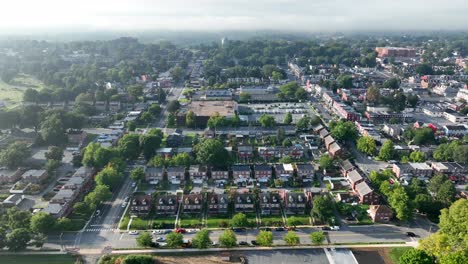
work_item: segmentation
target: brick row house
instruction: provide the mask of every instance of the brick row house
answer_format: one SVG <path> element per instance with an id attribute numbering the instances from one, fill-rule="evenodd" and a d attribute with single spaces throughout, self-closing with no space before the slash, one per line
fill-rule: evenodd
<path id="1" fill-rule="evenodd" d="M 371 205 L 374 204 L 379 204 L 379 195 L 364 181 L 355 185 L 355 192 L 358 196 L 360 203 L 365 204 Z"/>
<path id="2" fill-rule="evenodd" d="M 189 195 L 184 195 L 182 198 L 182 212 L 185 214 L 200 214 L 202 210 L 203 205 L 202 203 L 203 199 L 201 194 L 187 194 Z"/>
<path id="3" fill-rule="evenodd" d="M 165 194 L 167 195 L 162 195 L 158 196 L 155 202 L 155 204 L 156 214 L 160 215 L 169 216 L 176 215 L 179 206 L 178 205 L 178 200 L 176 195 L 169 195 Z"/>
<path id="4" fill-rule="evenodd" d="M 286 192 L 284 191 L 280 193 L 284 206 L 284 212 L 287 214 L 304 214 L 307 208 L 311 206 L 311 197 L 310 193 L 304 193 Z"/>
<path id="5" fill-rule="evenodd" d="M 229 199 L 227 194 L 223 194 L 209 193 L 207 196 L 208 201 L 207 202 L 207 206 L 208 214 L 212 215 L 223 214 L 227 214 L 228 212 Z"/>
<path id="6" fill-rule="evenodd" d="M 153 200 L 151 195 L 135 195 L 134 197 L 133 195 L 130 205 L 130 214 L 133 215 L 141 216 L 145 216 L 149 214 L 152 208 Z"/>
<path id="7" fill-rule="evenodd" d="M 236 193 L 234 196 L 234 209 L 235 213 L 240 213 L 238 212 L 247 213 L 251 213 L 255 212 L 255 198 L 253 194 L 249 193 Z"/>
<path id="8" fill-rule="evenodd" d="M 258 165 L 254 165 L 254 172 L 255 178 L 258 182 L 263 183 L 267 183 L 272 177 L 272 168 L 270 165 L 264 164 L 256 164 Z"/>
<path id="9" fill-rule="evenodd" d="M 260 213 L 263 215 L 278 215 L 281 213 L 280 202 L 280 197 L 278 193 L 268 192 L 264 193 L 259 194 L 259 203 Z"/>

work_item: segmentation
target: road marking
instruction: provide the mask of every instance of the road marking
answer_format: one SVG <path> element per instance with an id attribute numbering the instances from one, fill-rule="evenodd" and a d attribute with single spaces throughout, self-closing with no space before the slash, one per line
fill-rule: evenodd
<path id="1" fill-rule="evenodd" d="M 123 232 L 120 236 L 119 240 L 123 240 L 122 239 L 124 235 L 124 234 Z"/>

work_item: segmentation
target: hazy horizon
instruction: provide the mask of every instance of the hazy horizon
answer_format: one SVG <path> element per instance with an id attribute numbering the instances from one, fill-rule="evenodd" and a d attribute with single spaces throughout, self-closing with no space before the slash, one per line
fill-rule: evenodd
<path id="1" fill-rule="evenodd" d="M 75 1 L 45 0 L 39 1 L 17 0 L 1 4 L 0 19 L 0 33 L 17 35 L 28 34 L 41 34 L 67 32 L 96 32 L 100 31 L 129 32 L 142 32 L 155 30 L 208 32 L 240 30 L 245 31 L 265 30 L 297 32 L 404 31 L 466 30 L 468 23 L 468 2 L 463 0 L 438 1 L 434 0 L 384 0 L 380 1 L 362 0 L 351 1 L 341 0 L 231 0 L 220 1 L 210 0 L 185 1 L 179 0 L 166 1 L 156 0 L 109 0 L 93 1 L 89 0 Z"/>

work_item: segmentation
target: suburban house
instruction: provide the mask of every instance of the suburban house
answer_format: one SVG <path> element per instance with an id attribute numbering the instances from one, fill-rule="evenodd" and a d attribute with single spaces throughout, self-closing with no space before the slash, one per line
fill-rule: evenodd
<path id="1" fill-rule="evenodd" d="M 187 194 L 189 195 L 184 195 L 182 199 L 182 209 L 184 214 L 197 214 L 201 213 L 202 209 L 202 195 L 200 194 Z"/>
<path id="2" fill-rule="evenodd" d="M 258 182 L 265 183 L 267 183 L 272 176 L 272 168 L 270 165 L 264 164 L 256 164 L 258 165 L 254 165 L 254 175 Z"/>
<path id="3" fill-rule="evenodd" d="M 229 172 L 228 170 L 214 169 L 212 167 L 211 172 L 211 179 L 215 181 L 216 182 L 226 182 L 229 178 Z"/>
<path id="4" fill-rule="evenodd" d="M 191 165 L 189 169 L 189 176 L 192 181 L 197 184 L 202 184 L 204 179 L 208 178 L 207 177 L 207 167 L 202 165 Z"/>
<path id="5" fill-rule="evenodd" d="M 275 167 L 276 174 L 276 178 L 286 181 L 291 177 L 293 176 L 294 170 L 292 164 L 276 164 Z"/>
<path id="6" fill-rule="evenodd" d="M 238 158 L 241 160 L 248 160 L 254 157 L 253 147 L 252 146 L 238 146 Z"/>
<path id="7" fill-rule="evenodd" d="M 1 203 L 5 208 L 9 208 L 15 206 L 17 206 L 24 200 L 25 196 L 21 194 L 11 194 Z"/>
<path id="8" fill-rule="evenodd" d="M 144 215 L 148 215 L 151 210 L 152 204 L 152 196 L 150 195 L 136 195 L 132 198 L 130 206 L 130 214 L 139 216 Z"/>
<path id="9" fill-rule="evenodd" d="M 13 183 L 19 180 L 20 179 L 23 172 L 23 171 L 18 169 L 16 170 L 11 170 L 4 168 L 0 168 L 0 184 L 9 183 Z"/>
<path id="10" fill-rule="evenodd" d="M 176 185 L 180 184 L 184 179 L 185 181 L 185 167 L 179 166 L 175 167 L 167 167 L 166 170 L 168 181 L 169 181 L 173 184 Z"/>
<path id="11" fill-rule="evenodd" d="M 29 170 L 24 173 L 23 172 L 22 178 L 25 182 L 37 184 L 39 184 L 47 179 L 48 174 L 46 170 Z"/>
<path id="12" fill-rule="evenodd" d="M 237 213 L 241 212 L 244 213 L 251 213 L 255 212 L 255 202 L 254 195 L 250 193 L 236 193 L 234 197 L 234 211 Z"/>
<path id="13" fill-rule="evenodd" d="M 156 214 L 161 215 L 176 215 L 177 213 L 178 207 L 178 203 L 177 196 L 175 195 L 161 195 L 157 197 L 156 205 L 155 206 L 156 210 Z"/>
<path id="14" fill-rule="evenodd" d="M 347 173 L 347 179 L 351 186 L 354 191 L 356 186 L 356 185 L 364 181 L 364 179 L 361 175 L 357 170 L 353 170 Z"/>
<path id="15" fill-rule="evenodd" d="M 277 215 L 281 213 L 280 202 L 280 197 L 278 193 L 268 192 L 264 193 L 260 193 L 259 196 L 259 201 L 260 213 L 263 215 Z"/>
<path id="16" fill-rule="evenodd" d="M 389 222 L 393 217 L 393 210 L 389 207 L 386 205 L 370 205 L 368 212 L 373 222 Z"/>
<path id="17" fill-rule="evenodd" d="M 251 171 L 250 166 L 248 165 L 233 165 L 231 168 L 234 181 L 239 184 L 240 183 L 244 183 L 248 181 L 250 181 Z"/>
<path id="18" fill-rule="evenodd" d="M 309 182 L 313 181 L 314 177 L 314 166 L 311 164 L 308 163 L 304 164 L 296 164 L 297 177 L 298 176 L 304 182 Z"/>
<path id="19" fill-rule="evenodd" d="M 69 130 L 67 134 L 68 142 L 69 143 L 73 145 L 81 146 L 83 144 L 87 137 L 87 133 L 85 131 L 77 130 Z"/>
<path id="20" fill-rule="evenodd" d="M 228 212 L 228 203 L 229 205 L 228 195 L 226 194 L 209 193 L 208 195 L 207 202 L 208 213 L 211 215 L 223 214 L 227 214 Z"/>
<path id="21" fill-rule="evenodd" d="M 146 167 L 145 172 L 145 179 L 148 183 L 153 184 L 157 184 L 163 180 L 164 178 L 164 169 L 161 167 Z"/>
<path id="22" fill-rule="evenodd" d="M 156 154 L 157 156 L 161 156 L 167 159 L 172 157 L 174 153 L 173 150 L 173 148 L 167 147 L 165 148 L 160 148 L 156 150 Z"/>
<path id="23" fill-rule="evenodd" d="M 259 147 L 257 148 L 258 156 L 264 160 L 269 160 L 277 156 L 276 149 L 275 147 Z"/>
<path id="24" fill-rule="evenodd" d="M 304 214 L 305 212 L 306 207 L 310 200 L 309 199 L 304 193 L 286 192 L 282 192 L 281 194 L 283 202 L 284 202 L 284 212 L 287 214 Z"/>
<path id="25" fill-rule="evenodd" d="M 430 178 L 432 175 L 433 171 L 431 167 L 427 164 L 423 162 L 419 163 L 411 163 L 411 162 L 406 164 L 398 163 L 393 164 L 393 166 L 392 170 L 398 178 L 404 177 L 408 176 L 408 178 L 414 177 L 423 178 Z"/>
<path id="26" fill-rule="evenodd" d="M 372 204 L 378 204 L 379 202 L 379 197 L 377 193 L 373 190 L 371 189 L 367 183 L 363 181 L 355 185 L 355 191 L 359 198 L 360 203 L 365 204 L 371 205 Z"/>

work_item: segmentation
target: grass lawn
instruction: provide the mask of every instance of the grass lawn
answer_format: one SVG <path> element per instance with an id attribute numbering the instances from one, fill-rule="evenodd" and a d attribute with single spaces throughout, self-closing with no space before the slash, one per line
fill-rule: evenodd
<path id="1" fill-rule="evenodd" d="M 119 229 L 124 230 L 126 230 L 129 222 L 129 217 L 127 214 L 122 221 L 119 226 Z"/>
<path id="2" fill-rule="evenodd" d="M 306 215 L 292 215 L 287 217 L 288 225 L 310 225 L 310 220 L 309 222 L 310 217 Z M 292 224 L 289 224 L 290 223 Z"/>
<path id="3" fill-rule="evenodd" d="M 185 228 L 198 228 L 202 227 L 202 221 L 200 217 L 199 216 L 181 215 L 180 218 L 180 227 Z"/>
<path id="4" fill-rule="evenodd" d="M 16 77 L 8 84 L 0 80 L 0 99 L 12 103 L 17 103 L 21 101 L 23 96 L 23 92 L 28 88 L 38 89 L 39 90 L 43 88 L 44 84 L 38 80 L 31 76 L 23 74 L 20 74 Z"/>
<path id="5" fill-rule="evenodd" d="M 391 259 L 395 264 L 399 264 L 399 258 L 408 250 L 412 248 L 410 247 L 396 247 L 391 249 L 389 254 Z"/>
<path id="6" fill-rule="evenodd" d="M 0 263 L 19 264 L 32 264 L 30 263 L 39 264 L 71 264 L 75 263 L 75 257 L 68 255 L 0 255 Z"/>
<path id="7" fill-rule="evenodd" d="M 136 217 L 134 217 L 131 223 L 130 228 L 130 229 L 143 230 L 150 229 L 151 227 L 151 220 L 143 219 Z"/>
<path id="8" fill-rule="evenodd" d="M 206 222 L 208 228 L 216 228 L 221 227 L 219 228 L 224 228 L 229 226 L 230 218 L 214 217 L 208 217 L 207 222 L 207 224 Z"/>
<path id="9" fill-rule="evenodd" d="M 284 225 L 283 218 L 279 215 L 267 215 L 265 216 L 260 216 L 262 226 L 282 226 Z"/>

